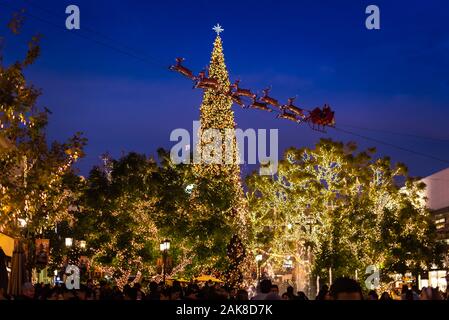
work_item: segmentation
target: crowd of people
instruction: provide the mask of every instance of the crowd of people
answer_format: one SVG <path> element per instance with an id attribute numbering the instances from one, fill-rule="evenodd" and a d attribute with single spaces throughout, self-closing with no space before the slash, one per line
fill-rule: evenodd
<path id="1" fill-rule="evenodd" d="M 53 285 L 40 283 L 34 285 L 28 282 L 22 285 L 22 294 L 17 296 L 8 296 L 0 287 L 0 300 L 232 300 L 236 301 L 255 300 L 310 300 L 304 292 L 294 292 L 294 287 L 288 286 L 285 292 L 281 293 L 278 286 L 268 279 L 263 279 L 254 293 L 250 290 L 230 288 L 222 284 L 207 282 L 202 284 L 194 283 L 185 284 L 175 281 L 170 285 L 153 282 L 144 287 L 140 283 L 128 284 L 121 289 L 117 286 L 101 280 L 97 285 L 90 279 L 86 284 L 80 285 L 79 289 L 69 290 L 62 284 Z M 384 292 L 379 295 L 374 289 L 365 294 L 357 281 L 349 278 L 337 278 L 329 288 L 326 284 L 321 288 L 314 300 L 444 300 L 449 299 L 446 293 L 442 293 L 438 288 L 424 287 L 420 290 L 415 286 L 410 287 L 405 284 L 400 292 Z"/>
<path id="2" fill-rule="evenodd" d="M 370 290 L 365 296 L 360 285 L 356 280 L 346 278 L 339 278 L 334 282 L 330 288 L 326 285 L 322 287 L 315 300 L 387 300 L 385 301 L 394 300 L 449 300 L 449 295 L 445 292 L 441 292 L 438 287 L 436 288 L 428 287 L 424 287 L 419 290 L 418 286 L 414 285 L 411 286 L 404 284 L 401 289 L 394 289 L 389 292 L 385 291 L 380 294 L 375 290 Z"/>

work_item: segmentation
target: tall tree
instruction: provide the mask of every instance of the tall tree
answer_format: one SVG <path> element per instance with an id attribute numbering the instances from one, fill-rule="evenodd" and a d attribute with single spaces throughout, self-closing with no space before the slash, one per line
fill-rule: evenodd
<path id="1" fill-rule="evenodd" d="M 157 173 L 157 165 L 153 159 L 136 153 L 130 153 L 117 160 L 111 160 L 111 168 L 106 168 L 97 166 L 92 169 L 88 178 L 84 199 L 78 217 L 76 232 L 86 239 L 92 258 L 93 265 L 108 271 L 115 277 L 126 281 L 131 274 L 152 274 L 156 272 L 155 263 L 158 256 L 159 232 L 155 222 L 157 214 L 155 206 L 158 200 L 157 184 L 153 183 L 154 177 Z"/>
<path id="2" fill-rule="evenodd" d="M 278 175 L 271 177 L 263 177 L 253 174 L 248 179 L 248 194 L 254 231 L 252 247 L 266 254 L 269 260 L 279 267 L 281 261 L 287 256 L 293 256 L 298 263 L 311 263 L 311 270 L 323 279 L 327 279 L 329 267 L 333 270 L 333 276 L 345 275 L 352 276 L 357 269 L 362 275 L 368 265 L 376 265 L 383 269 L 385 273 L 402 272 L 406 269 L 416 271 L 420 268 L 430 268 L 431 264 L 441 262 L 443 246 L 436 239 L 435 229 L 421 196 L 423 185 L 408 176 L 406 168 L 403 164 L 392 165 L 389 158 L 373 159 L 374 149 L 358 152 L 355 143 L 344 144 L 323 139 L 312 149 L 307 148 L 287 150 L 279 166 Z M 311 258 L 304 255 L 308 248 L 312 249 L 313 254 Z M 399 181 L 405 181 L 404 187 L 399 187 Z"/>
<path id="3" fill-rule="evenodd" d="M 24 70 L 35 62 L 40 53 L 39 36 L 34 36 L 28 44 L 28 50 L 24 58 L 6 66 L 3 60 L 3 50 L 0 54 L 0 141 L 3 146 L 0 151 L 0 230 L 16 236 L 31 239 L 40 235 L 48 228 L 53 228 L 57 222 L 72 218 L 70 207 L 76 200 L 79 194 L 78 187 L 81 182 L 74 172 L 73 165 L 83 154 L 85 139 L 78 133 L 64 143 L 54 142 L 49 146 L 45 133 L 49 111 L 45 107 L 43 111 L 37 107 L 37 100 L 41 92 L 26 80 Z M 19 34 L 23 18 L 18 13 L 9 24 L 10 28 L 14 34 Z"/>
<path id="4" fill-rule="evenodd" d="M 209 256 L 202 254 L 205 264 L 222 271 L 226 271 L 226 276 L 231 285 L 239 285 L 234 279 L 241 279 L 242 277 L 234 274 L 241 273 L 244 260 L 233 254 L 243 249 L 242 255 L 246 255 L 244 248 L 246 242 L 247 226 L 247 207 L 241 183 L 237 144 L 235 135 L 226 134 L 236 126 L 232 109 L 232 101 L 230 97 L 221 93 L 229 90 L 230 81 L 224 58 L 222 40 L 218 34 L 214 43 L 209 69 L 209 78 L 215 79 L 219 85 L 217 89 L 206 89 L 200 111 L 200 120 L 199 141 L 194 154 L 200 157 L 201 163 L 194 165 L 195 185 L 191 199 L 192 211 L 197 217 L 197 223 L 196 228 L 201 228 L 202 241 L 198 244 L 198 248 L 205 252 L 209 252 Z M 228 245 L 233 246 L 239 244 L 239 248 L 227 250 Z M 225 263 L 221 259 L 227 251 L 229 254 Z M 218 136 L 210 134 L 212 129 L 218 132 Z"/>

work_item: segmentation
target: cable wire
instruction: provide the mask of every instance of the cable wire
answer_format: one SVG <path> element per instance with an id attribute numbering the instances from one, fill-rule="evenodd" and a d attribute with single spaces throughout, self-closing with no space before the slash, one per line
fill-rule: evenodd
<path id="1" fill-rule="evenodd" d="M 110 36 L 98 31 L 93 28 L 85 23 L 83 23 L 83 28 L 77 31 L 81 30 L 89 32 L 108 40 L 115 42 L 127 50 L 132 52 L 137 53 L 149 60 L 153 60 L 157 62 L 162 65 L 166 64 L 160 59 L 153 56 L 149 56 L 148 54 L 134 48 L 126 44 L 118 42 Z M 47 8 L 41 6 L 32 1 L 28 0 L 21 0 L 24 2 L 42 11 L 55 16 L 57 15 L 64 19 L 68 16 L 58 13 L 54 11 Z"/>
<path id="2" fill-rule="evenodd" d="M 69 32 L 79 37 L 92 41 L 98 44 L 143 62 L 152 64 L 161 67 L 161 63 L 154 61 L 159 60 L 149 56 L 143 57 L 136 54 L 132 51 L 138 51 L 124 44 L 118 45 L 113 45 L 96 39 L 79 32 Z M 370 141 L 374 142 L 400 150 L 437 161 L 449 164 L 449 160 L 444 159 L 431 155 L 399 146 L 374 138 L 336 127 L 330 127 L 338 131 Z M 381 132 L 391 134 L 407 136 L 424 139 L 436 140 L 437 141 L 449 142 L 449 139 L 441 139 L 401 133 L 385 131 L 377 129 L 364 128 L 347 124 L 342 124 L 342 126 L 351 127 L 357 129 Z M 32 18 L 50 25 L 64 31 L 68 31 L 65 27 L 40 17 L 28 12 L 23 14 Z M 115 42 L 116 40 L 89 27 L 84 27 L 83 29 L 96 35 Z M 35 7 L 52 15 L 54 14 L 53 12 L 28 0 L 22 0 L 25 2 Z M 1 0 L 7 7 L 19 12 L 21 10 Z M 282 113 L 275 109 L 271 109 L 276 113 Z M 127 49 L 123 50 L 120 46 Z"/>
<path id="3" fill-rule="evenodd" d="M 424 157 L 441 162 L 448 164 L 449 164 L 449 160 L 444 159 L 431 155 L 417 151 L 416 151 L 406 148 L 387 142 L 381 140 L 356 133 L 343 129 L 335 127 L 332 128 L 338 131 L 348 134 L 352 135 L 371 141 L 387 146 L 400 150 L 417 155 Z"/>
<path id="4" fill-rule="evenodd" d="M 129 50 L 125 50 L 121 48 L 117 45 L 112 45 L 103 41 L 98 40 L 94 38 L 87 36 L 81 32 L 78 32 L 81 30 L 76 30 L 76 32 L 71 32 L 69 33 L 78 37 L 92 41 L 100 45 L 118 52 L 122 54 L 126 55 L 142 62 L 153 65 L 159 68 L 162 68 L 161 64 L 151 60 L 146 57 L 139 56 Z M 59 29 L 63 31 L 69 31 L 65 27 L 53 22 L 46 19 L 40 17 L 29 12 L 24 12 L 23 15 L 28 16 L 34 19 L 52 26 Z M 19 13 L 20 9 L 11 5 L 7 3 L 2 0 L 0 0 L 3 4 L 13 10 L 18 11 Z"/>
<path id="5" fill-rule="evenodd" d="M 357 129 L 382 133 L 401 136 L 405 136 L 409 137 L 435 141 L 440 142 L 449 142 L 449 139 L 442 138 L 438 138 L 426 136 L 417 135 L 413 134 L 403 133 L 385 130 L 374 128 L 369 128 L 348 124 L 341 124 L 340 122 L 339 126 L 342 126 Z"/>

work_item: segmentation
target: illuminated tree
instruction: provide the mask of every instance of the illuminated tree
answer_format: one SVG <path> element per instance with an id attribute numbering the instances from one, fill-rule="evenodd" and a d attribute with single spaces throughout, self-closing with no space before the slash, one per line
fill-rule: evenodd
<path id="1" fill-rule="evenodd" d="M 401 164 L 393 166 L 388 158 L 373 159 L 374 149 L 358 152 L 354 143 L 343 144 L 323 139 L 317 145 L 315 149 L 289 149 L 285 153 L 276 176 L 264 177 L 254 174 L 248 178 L 248 194 L 254 231 L 252 248 L 264 252 L 270 261 L 279 266 L 281 261 L 288 255 L 293 256 L 298 262 L 310 260 L 312 272 L 327 280 L 329 267 L 335 277 L 343 275 L 354 276 L 356 270 L 362 275 L 368 265 L 376 265 L 382 268 L 384 273 L 395 272 L 402 272 L 406 269 L 416 272 L 441 261 L 442 245 L 436 241 L 435 230 L 420 193 L 423 186 L 408 176 L 405 166 Z M 313 253 L 312 257 L 305 257 L 306 248 L 311 248 Z M 397 185 L 401 181 L 406 181 L 402 189 Z"/>
<path id="2" fill-rule="evenodd" d="M 42 111 L 36 106 L 36 102 L 41 92 L 28 82 L 24 75 L 24 68 L 31 66 L 39 55 L 39 37 L 35 36 L 29 43 L 26 55 L 22 61 L 17 61 L 8 66 L 3 64 L 3 51 L 0 57 L 0 230 L 18 237 L 29 239 L 40 236 L 48 229 L 54 229 L 55 225 L 60 221 L 73 219 L 70 208 L 79 196 L 78 186 L 82 183 L 81 179 L 74 174 L 73 164 L 82 156 L 85 140 L 79 133 L 75 135 L 65 143 L 53 142 L 49 147 L 45 134 L 49 110 Z M 22 19 L 20 15 L 16 15 L 9 25 L 14 34 L 19 34 Z"/>
<path id="3" fill-rule="evenodd" d="M 157 173 L 157 165 L 153 159 L 135 153 L 131 153 L 118 160 L 111 160 L 111 172 L 107 171 L 100 167 L 95 167 L 91 170 L 80 212 L 77 216 L 76 232 L 81 239 L 86 239 L 93 265 L 104 268 L 109 271 L 117 278 L 139 272 L 147 275 L 155 273 L 155 263 L 159 253 L 158 248 L 160 239 L 158 229 L 155 222 L 157 218 L 156 205 L 158 198 L 157 185 L 154 178 Z"/>
<path id="4" fill-rule="evenodd" d="M 243 268 L 245 267 L 245 260 L 247 256 L 245 246 L 237 235 L 234 235 L 228 245 L 227 250 L 227 255 L 229 259 L 228 267 L 225 273 L 226 277 L 226 281 L 229 285 L 233 287 L 238 286 L 244 282 L 244 274 L 247 273 Z"/>
<path id="5" fill-rule="evenodd" d="M 204 265 L 223 271 L 223 265 L 228 275 L 228 279 L 241 279 L 242 276 L 230 275 L 235 272 L 241 272 L 240 267 L 244 260 L 234 255 L 240 248 L 228 249 L 228 245 L 232 246 L 239 244 L 244 247 L 246 241 L 247 225 L 247 206 L 241 184 L 237 145 L 234 135 L 230 136 L 226 134 L 227 130 L 235 128 L 234 114 L 231 108 L 232 102 L 230 97 L 221 93 L 229 90 L 229 77 L 225 63 L 221 38 L 217 35 L 215 41 L 209 68 L 209 77 L 218 80 L 218 90 L 207 89 L 204 94 L 203 100 L 200 110 L 200 126 L 196 156 L 201 156 L 201 163 L 194 165 L 195 187 L 192 193 L 191 202 L 193 213 L 196 217 L 197 228 L 203 229 L 204 239 L 197 243 L 197 248 L 210 255 L 202 254 Z M 212 147 L 216 141 L 208 133 L 209 128 L 219 130 L 220 135 L 218 147 Z M 228 261 L 224 262 L 222 258 L 226 256 L 226 252 L 233 253 L 228 256 Z"/>

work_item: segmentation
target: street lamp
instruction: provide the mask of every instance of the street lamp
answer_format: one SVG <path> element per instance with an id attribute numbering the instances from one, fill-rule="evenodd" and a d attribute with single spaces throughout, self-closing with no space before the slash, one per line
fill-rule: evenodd
<path id="1" fill-rule="evenodd" d="M 284 267 L 287 269 L 291 269 L 293 266 L 293 260 L 292 262 L 291 256 L 287 256 L 285 260 L 284 261 Z"/>
<path id="2" fill-rule="evenodd" d="M 163 260 L 163 282 L 165 285 L 166 267 L 166 263 L 168 250 L 170 249 L 170 240 L 166 239 L 160 243 L 160 251 L 162 252 Z"/>
<path id="3" fill-rule="evenodd" d="M 79 245 L 81 249 L 85 249 L 86 247 L 86 241 L 84 240 L 80 240 L 79 243 Z"/>
<path id="4" fill-rule="evenodd" d="M 23 228 L 25 228 L 27 224 L 27 221 L 24 219 L 20 218 L 18 219 L 17 219 L 19 223 L 19 225 Z"/>
<path id="5" fill-rule="evenodd" d="M 257 254 L 255 258 L 256 258 L 257 266 L 257 280 L 259 283 L 260 277 L 260 262 L 261 262 L 263 258 L 262 254 Z"/>
<path id="6" fill-rule="evenodd" d="M 191 194 L 195 186 L 194 184 L 190 184 L 185 187 L 185 191 L 187 194 Z"/>
<path id="7" fill-rule="evenodd" d="M 65 246 L 67 247 L 71 247 L 73 244 L 73 238 L 65 238 Z"/>

